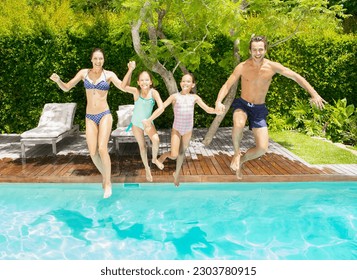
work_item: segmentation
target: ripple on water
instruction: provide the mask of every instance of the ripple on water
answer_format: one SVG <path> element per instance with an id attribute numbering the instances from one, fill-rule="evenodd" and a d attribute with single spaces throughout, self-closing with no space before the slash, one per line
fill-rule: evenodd
<path id="1" fill-rule="evenodd" d="M 31 185 L 18 187 L 3 185 L 0 189 L 0 259 L 7 259 L 357 259 L 357 208 L 355 202 L 357 198 L 357 182 L 342 187 L 331 184 L 315 183 L 310 187 L 300 184 L 231 184 L 215 186 L 201 184 L 195 187 L 184 183 L 179 189 L 163 185 L 149 185 L 130 190 L 114 187 L 113 196 L 105 201 L 101 197 L 101 189 L 94 184 L 74 184 L 70 187 L 63 185 Z"/>

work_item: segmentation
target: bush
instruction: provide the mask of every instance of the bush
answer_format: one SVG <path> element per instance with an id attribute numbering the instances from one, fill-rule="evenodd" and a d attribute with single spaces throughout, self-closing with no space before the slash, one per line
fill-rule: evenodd
<path id="1" fill-rule="evenodd" d="M 338 100 L 332 104 L 327 104 L 324 110 L 320 110 L 315 107 L 311 107 L 307 101 L 296 102 L 291 111 L 292 117 L 287 123 L 294 124 L 289 128 L 297 130 L 311 136 L 322 136 L 334 142 L 340 142 L 351 145 L 356 145 L 357 141 L 357 111 L 353 104 L 347 105 L 347 99 L 341 99 L 343 100 Z"/>

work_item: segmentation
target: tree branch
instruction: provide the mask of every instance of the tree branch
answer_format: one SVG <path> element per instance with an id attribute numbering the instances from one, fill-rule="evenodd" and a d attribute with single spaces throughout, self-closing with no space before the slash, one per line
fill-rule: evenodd
<path id="1" fill-rule="evenodd" d="M 224 118 L 232 104 L 235 98 L 237 90 L 238 85 L 238 81 L 233 84 L 224 100 L 223 104 L 224 104 L 226 109 L 224 113 L 221 115 L 217 115 L 210 126 L 202 142 L 205 146 L 207 146 L 211 143 L 214 136 Z M 240 62 L 239 47 L 240 41 L 241 40 L 237 39 L 234 42 L 234 56 L 237 66 Z"/>
<path id="2" fill-rule="evenodd" d="M 289 40 L 297 34 L 299 30 L 299 28 L 301 24 L 302 20 L 301 20 L 296 27 L 292 34 L 291 34 L 285 38 L 278 41 L 269 46 L 271 48 L 272 48 Z"/>
<path id="3" fill-rule="evenodd" d="M 174 46 L 166 41 L 167 42 L 164 42 L 165 45 L 171 54 L 174 58 L 176 62 L 176 66 L 174 68 L 172 72 L 175 73 L 177 67 L 181 67 L 180 68 L 183 73 L 188 73 L 188 71 L 186 67 L 182 65 L 180 60 L 179 60 L 175 54 L 174 47 Z M 166 14 L 166 10 L 162 10 L 158 11 L 158 24 L 157 35 L 160 39 L 164 39 L 166 40 L 167 38 L 163 31 L 162 27 L 162 23 L 163 19 Z"/>
<path id="4" fill-rule="evenodd" d="M 157 33 L 151 20 L 151 16 L 148 16 L 150 6 L 150 2 L 148 0 L 143 6 L 140 12 L 140 16 L 136 23 L 133 23 L 131 29 L 133 45 L 134 45 L 134 50 L 143 61 L 144 64 L 151 70 L 159 74 L 163 79 L 168 90 L 169 94 L 175 93 L 178 91 L 175 79 L 174 78 L 172 72 L 168 71 L 157 59 L 156 56 L 150 57 L 150 55 L 143 50 L 139 31 L 142 25 L 144 19 L 148 26 L 148 32 L 150 41 L 152 45 L 157 44 Z"/>

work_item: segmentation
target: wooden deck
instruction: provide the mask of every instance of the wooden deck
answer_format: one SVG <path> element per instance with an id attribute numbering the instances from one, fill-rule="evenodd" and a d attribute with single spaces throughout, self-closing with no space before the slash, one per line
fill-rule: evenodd
<path id="1" fill-rule="evenodd" d="M 51 145 L 38 145 L 27 150 L 27 156 L 25 160 L 20 158 L 21 152 L 18 135 L 9 135 L 0 137 L 0 182 L 101 182 L 101 177 L 92 162 L 88 154 L 84 135 L 68 138 L 58 144 L 58 155 L 51 155 Z M 347 165 L 313 166 L 306 163 L 276 143 L 271 142 L 268 153 L 260 158 L 246 163 L 243 168 L 243 179 L 239 182 L 306 181 L 357 181 L 357 164 Z M 231 137 L 231 128 L 220 128 L 210 146 L 206 147 L 200 144 L 207 130 L 203 129 L 195 129 L 181 172 L 181 182 L 238 182 L 237 178 L 229 167 L 233 153 Z M 137 143 L 127 143 L 121 144 L 118 152 L 110 142 L 110 153 L 112 161 L 112 179 L 114 183 L 131 182 L 146 182 L 144 169 L 140 157 Z M 152 165 L 152 173 L 154 182 L 173 182 L 172 174 L 175 169 L 175 161 L 167 160 L 163 171 Z M 170 130 L 160 131 L 160 154 L 170 149 Z M 254 140 L 250 131 L 246 131 L 242 144 L 243 151 L 254 144 Z"/>

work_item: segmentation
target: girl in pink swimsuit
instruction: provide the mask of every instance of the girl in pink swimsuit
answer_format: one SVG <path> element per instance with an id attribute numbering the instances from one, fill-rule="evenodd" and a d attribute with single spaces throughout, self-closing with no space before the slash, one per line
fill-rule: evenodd
<path id="1" fill-rule="evenodd" d="M 168 158 L 176 160 L 176 169 L 173 174 L 175 186 L 179 186 L 179 174 L 184 160 L 185 152 L 189 145 L 192 134 L 193 126 L 194 106 L 196 103 L 209 114 L 217 114 L 214 108 L 210 107 L 196 94 L 192 93 L 192 91 L 195 87 L 195 80 L 193 74 L 185 74 L 182 78 L 180 84 L 182 91 L 171 95 L 163 104 L 163 108 L 158 108 L 148 119 L 143 121 L 145 127 L 151 127 L 152 121 L 162 114 L 168 105 L 173 104 L 174 110 L 174 120 L 171 137 L 171 151 L 169 151 L 160 156 L 158 160 L 162 163 Z"/>

